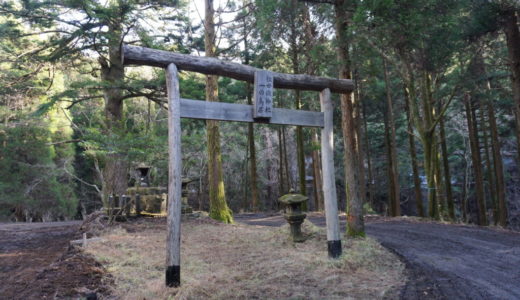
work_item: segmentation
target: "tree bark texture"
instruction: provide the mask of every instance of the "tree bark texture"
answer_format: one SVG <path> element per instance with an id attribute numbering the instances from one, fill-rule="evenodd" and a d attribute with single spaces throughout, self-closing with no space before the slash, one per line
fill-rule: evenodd
<path id="1" fill-rule="evenodd" d="M 421 83 L 422 85 L 422 109 L 423 113 L 421 130 L 421 141 L 423 145 L 424 157 L 424 166 L 428 189 L 428 203 L 429 207 L 428 211 L 430 218 L 436 219 L 440 219 L 440 215 L 438 197 L 439 192 L 438 187 L 439 187 L 437 178 L 438 159 L 437 137 L 435 133 L 435 128 L 433 127 L 434 121 L 433 98 L 432 100 L 431 81 L 430 74 L 424 70 Z"/>
<path id="2" fill-rule="evenodd" d="M 463 222 L 467 223 L 468 221 L 468 193 L 469 179 L 470 167 L 466 159 L 465 162 L 465 167 L 463 185 L 461 204 L 461 207 Z"/>
<path id="3" fill-rule="evenodd" d="M 425 217 L 423 206 L 421 183 L 419 175 L 415 139 L 412 122 L 413 122 L 411 115 L 410 107 L 409 103 L 410 99 L 407 88 L 404 88 L 405 102 L 405 107 L 407 115 L 407 125 L 409 146 L 412 168 L 412 173 L 414 185 L 414 191 L 417 214 L 421 217 Z"/>
<path id="4" fill-rule="evenodd" d="M 292 70 L 295 75 L 299 73 L 299 55 L 300 50 L 298 44 L 298 32 L 296 27 L 300 20 L 297 16 L 299 12 L 298 1 L 292 0 L 291 1 L 290 19 L 291 17 L 289 36 L 289 45 L 291 57 Z M 296 146 L 297 156 L 298 178 L 299 193 L 306 196 L 305 163 L 303 132 L 303 128 L 300 126 L 296 126 Z M 299 90 L 294 90 L 295 110 L 300 110 L 302 107 L 301 98 L 301 94 Z M 303 205 L 303 209 L 307 211 L 307 204 L 306 201 Z"/>
<path id="5" fill-rule="evenodd" d="M 249 155 L 250 153 L 249 161 L 250 167 L 251 189 L 251 207 L 254 212 L 258 209 L 258 193 L 257 170 L 257 165 L 255 144 L 254 131 L 254 124 L 249 122 L 248 127 L 248 137 Z M 244 63 L 248 66 L 250 62 L 249 53 L 249 46 L 247 24 L 244 19 L 243 36 L 245 55 L 245 59 Z M 251 84 L 247 82 L 247 100 L 249 105 L 252 105 L 252 93 Z"/>
<path id="6" fill-rule="evenodd" d="M 486 115 L 485 111 L 487 107 L 485 104 L 481 94 L 483 92 L 484 82 L 481 77 L 486 77 L 486 68 L 483 56 L 479 52 L 471 62 L 470 69 L 473 80 L 479 86 L 476 90 L 473 96 L 473 110 L 478 109 L 479 115 L 473 120 L 476 124 L 477 128 L 481 128 L 477 132 L 477 136 L 481 133 L 481 139 L 483 147 L 481 151 L 484 156 L 484 161 L 481 163 L 485 164 L 485 183 L 487 183 L 487 190 L 485 184 L 484 191 L 487 191 L 492 204 L 493 220 L 494 224 L 496 225 L 498 221 L 498 204 L 494 165 L 492 162 L 492 157 L 490 153 L 490 147 L 488 137 L 488 133 L 490 129 L 486 121 Z M 486 200 L 489 197 L 485 196 Z"/>
<path id="7" fill-rule="evenodd" d="M 435 145 L 435 151 L 436 155 L 434 156 L 435 172 L 435 186 L 437 193 L 437 202 L 439 206 L 439 217 L 445 219 L 447 214 L 446 196 L 443 183 L 443 177 L 441 167 L 441 153 L 439 150 L 439 141 Z M 437 135 L 436 137 L 438 140 L 439 138 Z"/>
<path id="8" fill-rule="evenodd" d="M 307 194 L 306 187 L 306 177 L 305 162 L 304 141 L 303 130 L 302 126 L 296 126 L 296 140 L 297 154 L 298 170 L 299 186 L 300 194 L 305 195 Z M 301 103 L 301 98 L 300 91 L 296 90 L 295 93 L 295 105 L 297 110 L 301 109 L 302 104 Z M 307 204 L 306 201 L 303 205 L 303 209 L 307 211 Z"/>
<path id="9" fill-rule="evenodd" d="M 223 176 L 221 151 L 220 148 L 220 140 L 219 125 L 217 121 L 207 120 L 208 162 L 208 174 L 210 209 L 210 216 L 214 219 L 222 221 L 226 223 L 233 223 L 233 218 L 231 210 L 227 206 Z M 211 57 L 215 57 L 215 36 L 214 13 L 213 0 L 205 0 L 205 48 L 206 56 Z M 206 101 L 218 101 L 218 77 L 214 75 L 208 75 L 206 78 Z"/>
<path id="10" fill-rule="evenodd" d="M 101 66 L 101 79 L 109 84 L 110 88 L 104 88 L 103 93 L 105 104 L 105 117 L 108 136 L 113 135 L 124 134 L 125 131 L 123 121 L 123 92 L 120 87 L 124 81 L 124 66 L 122 62 L 122 53 L 119 45 L 122 38 L 122 24 L 117 22 L 117 18 L 113 21 L 108 23 L 108 27 L 112 34 L 108 42 L 109 49 L 108 58 L 100 57 L 99 62 Z M 127 177 L 128 169 L 128 163 L 124 154 L 120 153 L 107 154 L 103 170 L 104 188 L 103 193 L 104 197 L 103 202 L 107 203 L 109 195 L 113 194 L 118 195 L 125 194 L 128 187 Z"/>
<path id="11" fill-rule="evenodd" d="M 286 189 L 287 187 L 286 193 L 287 193 L 291 190 L 293 186 L 292 184 L 292 180 L 289 168 L 289 163 L 287 147 L 286 131 L 286 127 L 282 127 L 282 137 L 283 151 L 284 167 L 286 178 Z"/>
<path id="12" fill-rule="evenodd" d="M 370 145 L 368 135 L 368 129 L 365 106 L 363 101 L 362 105 L 362 109 L 364 128 L 365 136 L 364 134 L 365 147 L 364 152 L 365 150 L 367 161 L 367 169 L 368 191 L 368 204 L 369 202 L 371 208 L 374 209 L 374 193 L 375 195 L 373 178 L 372 163 L 370 153 Z"/>
<path id="13" fill-rule="evenodd" d="M 490 153 L 489 149 L 488 134 L 488 127 L 486 124 L 484 108 L 482 101 L 479 101 L 478 105 L 480 107 L 479 111 L 480 115 L 480 128 L 482 133 L 482 137 L 484 150 L 484 154 L 486 170 L 486 179 L 488 183 L 488 189 L 491 200 L 493 215 L 493 219 L 494 225 L 498 225 L 498 218 L 499 218 L 497 193 L 495 184 L 496 182 L 494 176 L 495 176 L 494 165 L 492 162 Z"/>
<path id="14" fill-rule="evenodd" d="M 383 59 L 384 76 L 386 92 L 386 102 L 385 125 L 387 150 L 387 154 L 389 181 L 389 207 L 391 216 L 400 216 L 400 195 L 399 176 L 397 162 L 397 156 L 396 137 L 394 116 L 393 111 L 393 107 L 390 84 L 388 78 L 388 71 L 386 61 Z"/>
<path id="15" fill-rule="evenodd" d="M 258 208 L 258 194 L 257 171 L 257 165 L 255 144 L 254 131 L 254 123 L 248 123 L 248 134 L 249 156 L 250 173 L 251 183 L 250 181 L 251 187 L 251 209 L 255 212 Z M 247 92 L 248 104 L 252 105 L 251 88 L 250 82 L 247 85 Z"/>
<path id="16" fill-rule="evenodd" d="M 500 149 L 500 143 L 495 115 L 494 108 L 491 102 L 488 102 L 487 105 L 489 122 L 490 124 L 491 137 L 492 141 L 491 143 L 493 156 L 496 184 L 497 191 L 498 205 L 499 214 L 498 219 L 498 224 L 503 227 L 507 227 L 507 220 L 508 210 L 506 200 L 506 188 L 505 184 L 503 166 L 502 157 Z"/>
<path id="17" fill-rule="evenodd" d="M 314 186 L 315 204 L 315 210 L 322 211 L 324 207 L 323 204 L 323 185 L 321 165 L 322 165 L 320 158 L 321 154 L 318 147 L 320 147 L 320 142 L 318 136 L 317 130 L 313 128 L 312 137 L 312 141 L 313 149 L 312 153 L 313 165 L 313 178 L 314 176 L 313 182 Z"/>
<path id="18" fill-rule="evenodd" d="M 364 236 L 363 205 L 364 201 L 360 186 L 359 171 L 361 164 L 359 159 L 357 133 L 354 115 L 354 104 L 351 94 L 341 94 L 341 101 L 342 129 L 344 142 L 345 152 L 344 156 L 347 205 L 347 236 Z M 339 79 L 351 79 L 348 34 L 348 26 L 351 19 L 347 12 L 347 2 L 343 0 L 338 0 L 335 5 L 335 25 L 337 44 L 337 49 L 338 63 L 340 64 Z"/>
<path id="19" fill-rule="evenodd" d="M 502 16 L 504 20 L 503 27 L 505 34 L 507 43 L 508 53 L 510 64 L 513 95 L 515 110 L 517 139 L 520 146 L 520 31 L 518 25 L 518 19 L 517 12 L 512 8 L 503 11 Z M 517 149 L 520 163 L 520 148 Z"/>
<path id="20" fill-rule="evenodd" d="M 359 163 L 358 167 L 359 171 L 359 178 L 360 194 L 363 200 L 363 205 L 366 201 L 366 185 L 364 155 L 364 147 L 363 143 L 364 137 L 363 124 L 363 120 L 361 98 L 361 94 L 358 85 L 356 85 L 356 88 L 353 94 L 354 112 L 354 117 L 356 128 L 357 146 L 357 150 Z"/>
<path id="21" fill-rule="evenodd" d="M 485 200 L 483 181 L 482 169 L 479 143 L 476 123 L 475 116 L 475 112 L 469 95 L 466 95 L 464 102 L 465 102 L 465 107 L 469 134 L 471 153 L 474 174 L 475 184 L 475 195 L 477 203 L 478 217 L 478 225 L 487 225 L 487 220 Z"/>
<path id="22" fill-rule="evenodd" d="M 445 129 L 444 118 L 442 116 L 439 125 L 441 144 L 442 156 L 443 160 L 444 180 L 445 189 L 446 193 L 446 198 L 447 204 L 448 216 L 451 221 L 455 221 L 455 211 L 453 195 L 452 193 L 451 178 L 449 163 L 449 156 L 447 146 Z"/>
<path id="23" fill-rule="evenodd" d="M 280 127 L 277 129 L 278 139 L 279 160 L 279 196 L 284 195 L 286 190 L 285 187 L 284 169 L 283 148 L 282 134 L 282 130 Z"/>

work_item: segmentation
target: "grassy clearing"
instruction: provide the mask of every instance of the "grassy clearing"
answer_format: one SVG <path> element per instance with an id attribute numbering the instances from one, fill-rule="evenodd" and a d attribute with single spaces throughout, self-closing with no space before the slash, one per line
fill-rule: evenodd
<path id="1" fill-rule="evenodd" d="M 103 236 L 103 240 L 89 245 L 87 251 L 96 257 L 114 277 L 114 296 L 123 299 L 379 299 L 385 297 L 393 298 L 397 290 L 404 284 L 403 265 L 396 257 L 370 238 L 349 240 L 344 243 L 344 255 L 338 260 L 327 259 L 325 230 L 305 221 L 303 232 L 309 237 L 305 243 L 294 244 L 288 239 L 289 226 L 279 228 L 220 224 L 207 219 L 183 221 L 181 266 L 182 286 L 177 289 L 169 289 L 164 286 L 165 223 L 127 225 L 125 229 L 121 228 L 108 231 Z"/>

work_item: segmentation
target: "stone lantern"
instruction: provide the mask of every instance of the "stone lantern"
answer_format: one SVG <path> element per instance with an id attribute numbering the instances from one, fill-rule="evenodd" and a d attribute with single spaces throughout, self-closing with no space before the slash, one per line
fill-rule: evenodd
<path id="1" fill-rule="evenodd" d="M 306 217 L 306 215 L 302 210 L 303 203 L 304 203 L 309 199 L 306 196 L 292 192 L 279 198 L 279 202 L 284 205 L 284 210 L 285 212 L 284 217 L 290 225 L 291 235 L 294 242 L 301 242 L 305 241 L 301 231 L 301 225 Z"/>
<path id="2" fill-rule="evenodd" d="M 199 179 L 187 178 L 182 178 L 182 183 L 181 212 L 183 214 L 189 214 L 193 213 L 193 209 L 192 208 L 188 203 L 188 195 L 189 193 L 188 188 L 188 184 L 197 180 Z"/>

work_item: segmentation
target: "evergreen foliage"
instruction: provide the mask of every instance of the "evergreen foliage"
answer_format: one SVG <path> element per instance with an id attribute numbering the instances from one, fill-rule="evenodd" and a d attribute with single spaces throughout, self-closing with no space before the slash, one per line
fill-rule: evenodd
<path id="1" fill-rule="evenodd" d="M 519 10 L 514 1 L 456 0 L 292 1 L 266 0 L 228 1 L 215 11 L 215 56 L 275 71 L 334 77 L 348 65 L 348 74 L 357 82 L 357 92 L 350 98 L 360 167 L 346 168 L 344 156 L 353 143 L 343 143 L 346 122 L 336 94 L 334 100 L 336 173 L 340 209 L 347 210 L 351 200 L 348 178 L 367 179 L 359 187 L 359 199 L 367 198 L 364 209 L 383 214 L 398 214 L 390 196 L 398 194 L 401 214 L 478 223 L 484 216 L 503 226 L 520 227 L 519 134 L 520 115 L 519 110 L 520 89 L 515 71 L 514 31 Z M 87 0 L 50 1 L 28 0 L 7 0 L 0 5 L 0 214 L 8 218 L 29 221 L 73 218 L 100 208 L 108 193 L 117 192 L 133 182 L 131 171 L 139 162 L 152 166 L 152 185 L 167 186 L 167 118 L 163 70 L 142 67 L 123 67 L 119 45 L 126 43 L 195 55 L 205 55 L 203 7 L 198 7 L 199 13 L 187 13 L 189 1 Z M 314 130 L 274 126 L 225 123 L 219 124 L 223 188 L 218 190 L 226 205 L 209 209 L 208 146 L 206 123 L 198 120 L 182 120 L 183 175 L 199 178 L 195 208 L 208 210 L 215 219 L 231 221 L 232 213 L 252 209 L 278 210 L 276 198 L 292 189 L 305 189 L 311 199 L 320 199 L 313 163 L 319 163 L 319 144 L 314 138 Z M 275 90 L 274 100 L 277 107 L 320 110 L 316 93 Z M 248 104 L 248 84 L 220 76 L 217 83 L 219 102 Z M 202 100 L 206 98 L 206 78 L 198 73 L 180 72 L 180 89 L 182 98 Z M 397 178 L 390 176 L 389 134 L 395 131 Z M 252 178 L 249 160 L 257 161 L 256 178 Z M 467 119 L 476 132 L 471 143 Z M 111 168 L 122 183 L 107 177 Z M 310 201 L 309 209 L 319 208 L 319 203 Z M 482 168 L 482 180 L 476 177 L 478 166 Z M 362 231 L 352 229 L 349 235 L 362 235 Z M 314 179 L 305 186 L 299 178 Z M 336 54 L 343 48 L 345 60 Z M 471 159 L 476 150 L 481 159 Z M 257 191 L 252 190 L 251 183 L 256 181 Z M 480 149 L 470 147 L 476 141 Z M 338 23 L 337 15 L 346 16 Z M 258 203 L 252 204 L 253 192 Z"/>

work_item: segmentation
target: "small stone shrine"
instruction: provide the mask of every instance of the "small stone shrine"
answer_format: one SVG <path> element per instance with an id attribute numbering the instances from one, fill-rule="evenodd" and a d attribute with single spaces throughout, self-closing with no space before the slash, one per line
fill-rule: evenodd
<path id="1" fill-rule="evenodd" d="M 163 187 L 150 187 L 150 167 L 140 163 L 136 170 L 140 179 L 136 182 L 136 186 L 127 189 L 128 198 L 130 198 L 133 204 L 135 214 L 139 215 L 143 213 L 154 214 L 165 214 L 167 211 L 167 188 Z M 182 214 L 189 214 L 193 213 L 193 209 L 188 203 L 188 185 L 199 179 L 187 178 L 182 178 L 182 202 L 181 206 Z"/>
<path id="2" fill-rule="evenodd" d="M 154 214 L 166 213 L 167 193 L 167 187 L 150 187 L 150 167 L 143 164 L 140 164 L 136 169 L 139 179 L 136 183 L 136 186 L 127 189 L 127 195 L 131 198 L 134 205 L 135 214 L 139 216 L 142 212 Z"/>

